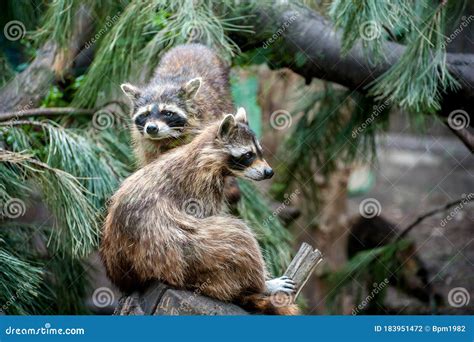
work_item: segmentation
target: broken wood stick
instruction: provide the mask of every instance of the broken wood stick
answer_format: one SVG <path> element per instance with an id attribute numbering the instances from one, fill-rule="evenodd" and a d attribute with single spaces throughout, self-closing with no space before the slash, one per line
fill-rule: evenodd
<path id="1" fill-rule="evenodd" d="M 290 277 L 296 284 L 296 293 L 294 299 L 298 298 L 297 297 L 308 280 L 311 274 L 316 267 L 322 260 L 322 256 L 321 252 L 317 249 L 313 250 L 312 246 L 304 242 L 295 256 L 292 260 L 290 264 L 284 274 L 286 276 Z"/>

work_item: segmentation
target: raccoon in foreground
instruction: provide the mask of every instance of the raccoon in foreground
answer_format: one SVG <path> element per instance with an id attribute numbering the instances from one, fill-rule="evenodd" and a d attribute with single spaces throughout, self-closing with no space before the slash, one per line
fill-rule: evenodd
<path id="1" fill-rule="evenodd" d="M 164 54 L 149 83 L 141 89 L 128 83 L 121 86 L 124 93 L 132 100 L 132 120 L 131 131 L 135 152 L 141 166 L 145 165 L 157 159 L 160 154 L 172 148 L 189 142 L 199 129 L 210 122 L 222 119 L 224 113 L 233 113 L 233 107 L 229 82 L 229 69 L 213 50 L 201 44 L 184 44 L 176 47 Z"/>
<path id="2" fill-rule="evenodd" d="M 224 195 L 224 177 L 231 175 L 259 181 L 272 177 L 273 171 L 263 158 L 261 146 L 248 126 L 245 110 L 239 109 L 236 115 L 228 114 L 220 121 L 210 125 L 190 143 L 172 150 L 127 178 L 112 199 L 104 227 L 101 253 L 109 277 L 122 291 L 127 292 L 143 289 L 152 281 L 158 280 L 174 287 L 200 291 L 204 295 L 224 301 L 233 302 L 252 312 L 267 314 L 295 314 L 299 311 L 293 303 L 278 307 L 272 303 L 272 294 L 281 291 L 291 296 L 295 290 L 295 284 L 288 276 L 266 281 L 267 273 L 260 249 L 252 230 L 242 220 L 225 214 Z"/>

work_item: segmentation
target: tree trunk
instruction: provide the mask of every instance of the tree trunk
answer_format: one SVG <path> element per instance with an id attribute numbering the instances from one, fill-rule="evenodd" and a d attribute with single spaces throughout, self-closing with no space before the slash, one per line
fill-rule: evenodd
<path id="1" fill-rule="evenodd" d="M 386 42 L 384 47 L 387 60 L 379 64 L 373 64 L 360 44 L 356 44 L 346 56 L 341 55 L 341 34 L 325 19 L 319 14 L 304 6 L 293 4 L 289 2 L 281 2 L 270 7 L 256 7 L 254 15 L 259 20 L 253 20 L 256 34 L 244 32 L 237 33 L 235 38 L 242 50 L 257 47 L 265 47 L 265 44 L 278 44 L 280 50 L 292 58 L 283 58 L 279 53 L 271 57 L 268 64 L 274 68 L 288 67 L 305 78 L 309 82 L 313 77 L 337 83 L 350 89 L 365 93 L 369 84 L 389 69 L 399 60 L 405 49 L 403 45 L 392 42 Z M 446 118 L 452 110 L 459 109 L 466 110 L 472 116 L 472 104 L 474 100 L 474 54 L 447 53 L 447 67 L 452 74 L 460 83 L 461 89 L 456 92 L 451 92 L 444 94 L 440 114 Z M 274 42 L 268 43 L 270 38 L 278 32 L 279 35 Z M 473 119 L 470 126 L 474 125 Z"/>
<path id="2" fill-rule="evenodd" d="M 36 57 L 28 67 L 22 72 L 18 74 L 0 90 L 0 112 L 16 111 L 22 111 L 31 109 L 37 107 L 48 91 L 54 80 L 62 78 L 73 64 L 75 58 L 78 54 L 91 34 L 93 23 L 93 19 L 88 10 L 84 6 L 80 6 L 75 17 L 75 27 L 70 41 L 67 47 L 60 47 L 56 42 L 48 41 L 37 51 Z"/>

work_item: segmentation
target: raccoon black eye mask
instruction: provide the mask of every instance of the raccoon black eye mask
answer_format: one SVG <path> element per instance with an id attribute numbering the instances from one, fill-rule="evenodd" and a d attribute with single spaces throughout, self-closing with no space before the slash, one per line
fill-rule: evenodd
<path id="1" fill-rule="evenodd" d="M 256 157 L 255 153 L 251 152 L 247 152 L 237 157 L 232 155 L 231 155 L 228 162 L 229 166 L 229 168 L 236 170 L 243 170 L 250 166 L 255 161 Z"/>
<path id="2" fill-rule="evenodd" d="M 174 111 L 167 109 L 165 105 L 159 105 L 153 104 L 138 109 L 137 112 L 133 118 L 134 123 L 141 134 L 146 136 L 151 139 L 158 139 L 170 137 L 177 137 L 187 124 L 187 118 L 185 114 L 180 111 Z M 160 110 L 160 107 L 165 109 Z"/>

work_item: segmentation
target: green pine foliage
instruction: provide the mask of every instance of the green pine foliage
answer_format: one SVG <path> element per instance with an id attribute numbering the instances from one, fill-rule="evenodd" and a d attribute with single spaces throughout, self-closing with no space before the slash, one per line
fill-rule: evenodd
<path id="1" fill-rule="evenodd" d="M 269 207 L 269 202 L 252 183 L 244 180 L 239 180 L 239 185 L 242 197 L 239 203 L 239 214 L 249 225 L 254 231 L 258 241 L 263 251 L 264 257 L 270 274 L 274 276 L 281 276 L 291 260 L 291 236 L 287 228 L 282 225 L 278 218 L 274 218 L 273 213 Z"/>
<path id="2" fill-rule="evenodd" d="M 331 290 L 327 298 L 330 306 L 333 312 L 337 312 L 336 300 L 341 293 L 343 293 L 343 289 L 354 284 L 360 297 L 355 299 L 356 304 L 361 302 L 360 296 L 367 290 L 359 287 L 368 283 L 373 284 L 381 284 L 386 279 L 389 281 L 401 271 L 402 265 L 396 254 L 409 247 L 410 243 L 405 240 L 399 240 L 390 244 L 380 247 L 359 252 L 345 264 L 343 268 L 336 272 L 329 274 L 327 278 L 329 286 Z M 386 287 L 383 287 L 382 291 L 375 296 L 371 306 L 377 301 L 382 304 Z"/>
<path id="3" fill-rule="evenodd" d="M 443 92 L 457 89 L 458 83 L 449 72 L 446 66 L 446 33 L 449 16 L 460 12 L 466 1 L 450 1 L 444 2 L 432 0 L 427 0 L 414 3 L 406 0 L 394 0 L 384 1 L 362 0 L 353 1 L 345 0 L 334 0 L 331 4 L 329 14 L 336 27 L 342 29 L 342 51 L 347 54 L 357 42 L 361 43 L 368 57 L 372 56 L 372 63 L 382 63 L 388 52 L 382 46 L 387 41 L 395 41 L 405 44 L 406 48 L 402 56 L 395 65 L 371 84 L 369 95 L 380 101 L 388 100 L 416 115 L 435 112 L 440 110 L 440 101 Z"/>
<path id="4" fill-rule="evenodd" d="M 223 15 L 235 12 L 234 1 L 225 1 L 218 3 L 205 0 L 194 1 L 186 0 L 174 1 L 154 0 L 139 2 L 131 2 L 119 13 L 114 13 L 119 17 L 109 31 L 99 38 L 96 56 L 87 74 L 87 79 L 81 87 L 74 102 L 75 105 L 93 107 L 98 99 L 98 95 L 109 96 L 118 90 L 117 85 L 134 78 L 138 79 L 140 75 L 146 74 L 151 75 L 153 69 L 157 64 L 162 53 L 174 45 L 191 42 L 200 42 L 215 48 L 228 58 L 238 51 L 238 46 L 228 38 L 227 33 L 237 30 L 244 30 L 249 28 L 233 23 L 241 19 L 241 15 L 228 18 Z M 104 74 L 108 81 L 104 82 Z"/>
<path id="5" fill-rule="evenodd" d="M 405 0 L 390 0 L 384 1 L 362 0 L 353 1 L 347 0 L 335 0 L 331 3 L 329 14 L 336 27 L 342 29 L 342 51 L 346 55 L 357 42 L 361 43 L 368 57 L 373 56 L 375 62 L 380 61 L 380 57 L 383 57 L 383 44 L 390 35 L 394 35 L 399 36 L 410 30 L 412 26 L 411 20 L 414 14 L 412 9 L 413 4 Z"/>
<path id="6" fill-rule="evenodd" d="M 30 305 L 36 301 L 41 296 L 45 295 L 38 290 L 41 283 L 44 271 L 41 267 L 33 262 L 25 260 L 16 254 L 9 246 L 10 244 L 2 238 L 0 238 L 0 258 L 2 261 L 0 264 L 0 304 L 1 302 L 0 311 L 12 314 L 26 314 L 31 313 Z"/>
<path id="7" fill-rule="evenodd" d="M 330 85 L 326 85 L 325 90 L 313 92 L 305 95 L 292 113 L 295 120 L 299 117 L 291 133 L 279 150 L 279 160 L 286 161 L 279 169 L 277 173 L 279 176 L 272 189 L 277 199 L 283 200 L 283 194 L 288 192 L 294 181 L 298 181 L 299 184 L 307 184 L 300 189 L 311 203 L 319 203 L 318 194 L 314 191 L 308 191 L 308 189 L 318 189 L 313 176 L 316 171 L 326 175 L 334 170 L 338 162 L 350 163 L 356 159 L 373 159 L 375 155 L 375 133 L 380 131 L 386 127 L 388 122 L 388 113 L 391 107 L 388 102 L 378 103 L 358 94 L 351 94 L 344 90 L 336 89 Z"/>
<path id="8" fill-rule="evenodd" d="M 451 76 L 446 66 L 446 38 L 444 34 L 446 26 L 447 7 L 439 3 L 435 6 L 429 6 L 423 7 L 420 23 L 416 23 L 416 29 L 409 36 L 406 50 L 398 62 L 386 73 L 373 82 L 370 94 L 379 99 L 389 99 L 403 108 L 419 113 L 429 112 L 433 113 L 441 109 L 440 101 L 443 92 L 456 89 L 460 84 Z"/>
<path id="9" fill-rule="evenodd" d="M 29 199 L 39 193 L 52 216 L 46 223 L 32 227 L 17 222 L 4 215 L 0 220 L 0 239 L 4 247 L 1 251 L 16 262 L 0 265 L 0 287 L 3 287 L 1 302 L 9 304 L 1 310 L 11 314 L 54 313 L 70 314 L 87 313 L 83 303 L 88 284 L 85 259 L 98 245 L 100 224 L 105 202 L 130 170 L 124 165 L 132 165 L 130 146 L 127 141 L 111 140 L 111 130 L 99 131 L 93 129 L 90 123 L 85 127 L 67 129 L 52 121 L 33 121 L 19 120 L 0 123 L 1 140 L 6 143 L 9 150 L 0 150 L 0 200 L 3 212 L 5 204 L 11 199 L 22 200 L 25 208 L 37 202 Z M 114 157 L 112 149 L 121 149 L 122 156 Z M 46 255 L 41 255 L 38 240 L 46 249 Z M 12 272 L 11 267 L 17 268 L 17 273 Z M 24 288 L 18 284 L 28 283 Z"/>

